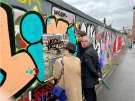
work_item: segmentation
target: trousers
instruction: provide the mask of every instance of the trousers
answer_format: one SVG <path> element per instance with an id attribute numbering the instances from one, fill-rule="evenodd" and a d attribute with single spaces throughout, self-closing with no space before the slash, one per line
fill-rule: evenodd
<path id="1" fill-rule="evenodd" d="M 95 87 L 91 88 L 84 88 L 83 91 L 84 96 L 86 101 L 97 101 L 96 90 L 95 92 Z"/>

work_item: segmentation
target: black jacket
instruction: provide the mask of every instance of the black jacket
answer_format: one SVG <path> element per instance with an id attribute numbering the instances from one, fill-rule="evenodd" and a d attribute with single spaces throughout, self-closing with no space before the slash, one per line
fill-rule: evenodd
<path id="1" fill-rule="evenodd" d="M 83 53 L 80 55 L 81 65 L 81 74 L 82 84 L 82 88 L 93 88 L 97 83 L 98 85 L 98 78 L 101 77 L 102 73 L 101 72 L 100 65 L 98 59 L 98 55 L 96 51 L 91 44 L 89 47 L 84 50 L 83 49 Z"/>

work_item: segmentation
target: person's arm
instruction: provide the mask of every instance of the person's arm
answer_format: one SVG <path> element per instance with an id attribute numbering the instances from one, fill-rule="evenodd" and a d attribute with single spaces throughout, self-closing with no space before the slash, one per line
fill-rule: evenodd
<path id="1" fill-rule="evenodd" d="M 54 79 L 59 79 L 61 76 L 62 69 L 60 61 L 60 59 L 57 59 L 55 62 L 55 64 L 53 64 L 53 75 Z"/>
<path id="2" fill-rule="evenodd" d="M 97 71 L 95 66 L 92 60 L 92 56 L 88 55 L 86 56 L 85 57 L 85 62 L 89 72 L 93 74 L 96 78 L 99 78 L 98 71 Z"/>
<path id="3" fill-rule="evenodd" d="M 102 73 L 99 61 L 97 52 L 95 51 L 93 51 L 92 57 L 92 61 L 93 60 L 98 73 L 100 79 L 101 77 L 102 79 Z"/>

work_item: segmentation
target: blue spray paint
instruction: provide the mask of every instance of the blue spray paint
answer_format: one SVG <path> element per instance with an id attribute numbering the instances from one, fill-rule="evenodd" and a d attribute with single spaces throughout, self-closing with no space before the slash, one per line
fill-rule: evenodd
<path id="1" fill-rule="evenodd" d="M 6 72 L 2 69 L 0 67 L 0 85 L 1 87 L 4 83 L 6 78 Z"/>
<path id="2" fill-rule="evenodd" d="M 43 25 L 42 20 L 35 12 L 33 13 L 34 12 L 27 14 L 23 19 L 21 25 L 21 27 L 22 33 L 21 33 L 23 37 L 29 44 L 28 48 L 28 52 L 30 53 L 36 64 L 38 69 L 38 74 L 37 76 L 40 81 L 44 81 L 45 79 L 45 66 L 43 56 L 43 45 L 41 41 L 43 32 L 43 27 L 44 29 Z"/>
<path id="3" fill-rule="evenodd" d="M 0 84 L 1 84 L 4 78 L 4 76 L 0 71 Z"/>
<path id="4" fill-rule="evenodd" d="M 77 43 L 76 37 L 75 34 L 75 30 L 74 26 L 70 26 L 67 30 L 68 38 L 69 42 L 70 42 L 76 45 Z"/>
<path id="5" fill-rule="evenodd" d="M 73 25 L 69 26 L 67 30 L 68 38 L 69 42 L 76 45 L 76 51 L 78 51 L 77 40 L 75 34 L 75 29 Z M 77 53 L 77 52 L 75 52 L 74 54 L 76 57 Z"/>

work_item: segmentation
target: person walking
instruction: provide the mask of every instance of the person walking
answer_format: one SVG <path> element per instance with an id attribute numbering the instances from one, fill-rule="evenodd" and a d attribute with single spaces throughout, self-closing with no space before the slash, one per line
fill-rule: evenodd
<path id="1" fill-rule="evenodd" d="M 81 37 L 81 44 L 82 48 L 81 52 L 82 51 L 80 55 L 81 65 L 81 74 L 82 86 L 82 90 L 86 101 L 97 101 L 96 95 L 95 86 L 96 85 L 100 82 L 99 81 L 102 77 L 102 75 L 99 62 L 98 59 L 98 55 L 92 44 L 91 42 L 90 44 L 90 41 L 85 32 L 84 31 L 84 36 Z"/>

